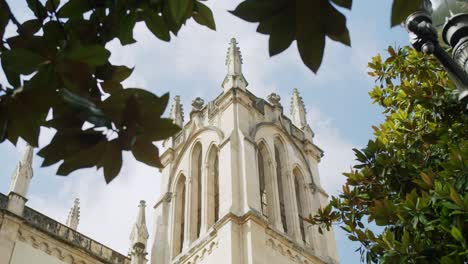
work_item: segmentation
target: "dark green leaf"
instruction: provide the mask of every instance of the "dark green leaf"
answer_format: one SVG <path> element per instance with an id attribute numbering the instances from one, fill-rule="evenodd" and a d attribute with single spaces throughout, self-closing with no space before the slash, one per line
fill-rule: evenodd
<path id="1" fill-rule="evenodd" d="M 4 51 L 1 55 L 2 63 L 4 70 L 9 71 L 13 73 L 25 74 L 26 75 L 30 74 L 37 70 L 38 66 L 46 61 L 46 59 L 39 55 L 26 49 L 21 49 L 17 48 L 19 49 L 15 49 Z"/>
<path id="2" fill-rule="evenodd" d="M 17 33 L 23 34 L 32 35 L 39 31 L 39 30 L 42 26 L 42 23 L 37 19 L 33 19 L 27 21 L 22 24 L 20 29 L 16 30 L 19 32 Z M 21 28 L 21 33 L 20 31 Z"/>
<path id="3" fill-rule="evenodd" d="M 82 0 L 70 0 L 62 6 L 58 12 L 59 17 L 64 18 L 81 17 L 86 12 L 91 10 L 92 8 L 89 4 L 90 1 Z"/>
<path id="4" fill-rule="evenodd" d="M 120 90 L 124 88 L 123 87 L 120 83 L 120 82 L 115 81 L 111 80 L 107 80 L 101 83 L 100 84 L 102 89 L 107 93 L 112 93 Z"/>
<path id="5" fill-rule="evenodd" d="M 195 21 L 201 25 L 204 25 L 213 30 L 216 30 L 216 25 L 214 20 L 212 11 L 205 5 L 199 1 L 195 1 L 195 12 L 193 13 L 193 17 Z"/>
<path id="6" fill-rule="evenodd" d="M 98 45 L 92 45 L 90 46 L 82 46 L 76 47 L 67 53 L 66 56 L 69 59 L 74 60 L 92 65 L 100 65 L 105 64 L 108 60 L 110 56 L 110 52 L 102 46 Z"/>
<path id="7" fill-rule="evenodd" d="M 193 0 L 169 0 L 168 3 L 170 12 L 173 19 L 176 24 L 181 24 L 183 21 L 184 17 L 187 13 L 191 3 L 191 1 L 195 1 Z"/>
<path id="8" fill-rule="evenodd" d="M 282 9 L 287 3 L 286 1 L 281 1 L 259 0 L 247 0 L 242 2 L 237 6 L 235 10 L 229 12 L 238 17 L 249 22 L 259 22 L 264 20 L 273 15 L 278 11 Z"/>
<path id="9" fill-rule="evenodd" d="M 352 45 L 351 44 L 350 38 L 348 30 L 346 26 L 346 17 L 331 5 L 327 5 L 329 10 L 326 16 L 326 32 L 327 36 L 334 40 L 342 43 L 348 46 Z"/>
<path id="10" fill-rule="evenodd" d="M 39 1 L 41 0 L 26 0 L 27 3 L 30 10 L 33 11 L 34 15 L 40 20 L 42 21 L 43 20 L 47 17 L 47 11 L 43 4 Z"/>
<path id="11" fill-rule="evenodd" d="M 269 40 L 269 55 L 273 56 L 282 52 L 288 48 L 295 39 L 295 22 L 293 14 L 293 10 L 290 10 L 290 12 L 284 12 L 281 14 L 274 17 L 272 23 L 272 29 L 271 34 Z"/>
<path id="12" fill-rule="evenodd" d="M 394 0 L 393 3 L 392 8 L 391 21 L 391 25 L 392 27 L 398 25 L 403 22 L 404 22 L 407 17 L 412 13 L 416 11 L 416 10 L 422 6 L 423 0 L 410 0 L 412 1 L 404 0 Z"/>
<path id="13" fill-rule="evenodd" d="M 106 183 L 110 183 L 119 173 L 121 169 L 122 165 L 122 152 L 121 147 L 117 139 L 115 139 L 106 144 L 104 152 L 98 164 L 98 167 L 103 167 L 104 171 L 104 175 Z"/>
<path id="14" fill-rule="evenodd" d="M 271 33 L 273 29 L 273 21 L 274 17 L 273 16 L 271 17 L 266 19 L 260 22 L 258 26 L 256 31 L 259 33 L 264 34 L 271 34 Z"/>
<path id="15" fill-rule="evenodd" d="M 153 145 L 151 141 L 146 141 L 141 139 L 137 139 L 132 149 L 132 152 L 135 158 L 136 159 L 150 166 L 161 168 L 163 166 L 162 165 L 159 158 L 159 151 L 157 147 Z"/>
<path id="16" fill-rule="evenodd" d="M 301 58 L 305 65 L 309 68 L 315 73 L 317 72 L 321 64 L 323 58 L 323 54 L 325 46 L 325 35 L 323 31 L 315 25 L 310 25 L 307 30 L 297 34 L 297 45 Z"/>
<path id="17" fill-rule="evenodd" d="M 50 12 L 53 12 L 57 10 L 60 4 L 60 0 L 47 0 L 46 5 L 45 4 L 46 9 Z"/>
<path id="18" fill-rule="evenodd" d="M 137 19 L 136 13 L 130 13 L 119 18 L 119 24 L 117 37 L 118 37 L 122 45 L 126 45 L 131 44 L 136 42 L 136 41 L 133 37 L 133 30 L 135 26 Z"/>
<path id="19" fill-rule="evenodd" d="M 332 2 L 339 6 L 349 9 L 351 9 L 352 5 L 352 0 L 332 0 Z"/>
<path id="20" fill-rule="evenodd" d="M 114 65 L 111 79 L 114 81 L 119 82 L 121 82 L 127 79 L 132 73 L 134 69 L 135 68 L 129 68 L 125 66 L 121 65 L 122 66 L 115 66 Z"/>
<path id="21" fill-rule="evenodd" d="M 158 38 L 164 41 L 169 41 L 170 39 L 170 35 L 168 26 L 167 26 L 163 17 L 158 15 L 157 13 L 152 11 L 147 11 L 149 12 L 145 12 L 145 23 L 149 30 Z"/>

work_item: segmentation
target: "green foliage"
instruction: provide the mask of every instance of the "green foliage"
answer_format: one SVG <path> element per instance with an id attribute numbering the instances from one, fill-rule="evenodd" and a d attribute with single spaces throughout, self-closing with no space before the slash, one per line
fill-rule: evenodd
<path id="1" fill-rule="evenodd" d="M 44 159 L 43 166 L 48 166 L 62 161 L 56 174 L 66 175 L 78 169 L 92 167 L 103 168 L 105 180 L 109 182 L 118 175 L 121 168 L 123 151 L 131 151 L 136 159 L 154 167 L 161 167 L 158 148 L 152 143 L 167 138 L 181 129 L 169 120 L 161 117 L 168 103 L 168 94 L 160 97 L 142 89 L 134 88 L 124 89 L 122 82 L 130 76 L 133 70 L 123 65 L 112 65 L 109 60 L 111 54 L 105 45 L 117 37 L 123 46 L 134 43 L 133 30 L 136 24 L 144 21 L 151 32 L 160 40 L 170 41 L 170 32 L 177 34 L 182 25 L 192 17 L 200 24 L 215 30 L 214 20 L 210 8 L 196 0 L 165 0 L 157 1 L 147 0 L 95 1 L 69 0 L 62 3 L 58 0 L 26 0 L 34 19 L 19 23 L 5 0 L 0 0 L 0 56 L 3 70 L 10 84 L 0 85 L 0 142 L 7 140 L 15 144 L 20 137 L 37 147 L 40 127 L 49 127 L 57 131 L 50 143 L 38 152 Z M 18 34 L 4 39 L 5 28 L 9 22 L 16 27 Z M 91 128 L 83 129 L 85 122 L 91 124 Z"/>
<path id="2" fill-rule="evenodd" d="M 143 22 L 156 38 L 170 42 L 171 34 L 176 35 L 188 19 L 192 18 L 199 24 L 214 30 L 216 27 L 212 11 L 199 0 L 119 0 L 113 1 L 97 0 L 93 1 L 79 0 L 25 0 L 34 18 L 21 23 L 11 11 L 6 0 L 0 0 L 0 56 L 2 68 L 9 84 L 0 84 L 0 143 L 7 140 L 16 145 L 18 138 L 22 138 L 32 145 L 37 147 L 40 127 L 50 127 L 57 130 L 52 142 L 38 153 L 44 157 L 43 167 L 63 161 L 57 174 L 66 175 L 77 169 L 91 167 L 103 168 L 106 181 L 110 182 L 120 172 L 122 151 L 131 151 L 137 159 L 152 166 L 160 167 L 159 152 L 152 142 L 167 138 L 179 129 L 169 121 L 160 117 L 167 104 L 167 96 L 159 97 L 139 89 L 124 89 L 122 82 L 132 74 L 132 69 L 122 65 L 113 65 L 109 62 L 110 52 L 106 48 L 106 44 L 117 37 L 122 45 L 134 44 L 133 29 L 137 23 Z M 249 22 L 259 22 L 257 32 L 269 35 L 269 54 L 273 56 L 286 50 L 295 39 L 302 61 L 315 73 L 322 61 L 326 37 L 349 46 L 351 42 L 346 24 L 346 18 L 338 8 L 351 9 L 352 0 L 245 0 L 231 13 Z M 419 1 L 394 1 L 392 24 L 400 22 L 407 13 L 414 11 Z M 8 24 L 16 27 L 18 34 L 5 39 L 4 33 Z M 94 125 L 86 130 L 81 129 L 86 122 Z M 150 110 L 154 111 L 152 115 L 146 112 Z M 135 114 L 139 118 L 130 118 Z"/>
<path id="3" fill-rule="evenodd" d="M 278 0 L 274 1 L 266 0 L 245 0 L 238 5 L 235 10 L 230 11 L 232 14 L 248 22 L 258 23 L 257 32 L 269 35 L 269 53 L 271 57 L 285 51 L 295 39 L 299 53 L 304 64 L 316 74 L 322 62 L 325 46 L 325 41 L 326 37 L 343 44 L 347 46 L 351 46 L 351 42 L 348 29 L 346 25 L 346 17 L 336 6 L 347 9 L 351 9 L 352 5 L 352 0 Z M 407 16 L 418 9 L 424 0 L 393 0 L 391 19 L 391 25 L 394 26 L 399 24 L 405 20 Z"/>
<path id="4" fill-rule="evenodd" d="M 395 49 L 388 47 L 389 56 L 384 61 L 379 54 L 369 63 L 370 75 L 376 78 L 377 86 L 369 93 L 373 101 L 383 107 L 386 120 L 378 126 L 374 126 L 375 136 L 363 150 L 354 149 L 357 162 L 352 171 L 344 174 L 347 179 L 342 192 L 338 197 L 333 197 L 329 205 L 307 220 L 315 224 L 324 224 L 329 228 L 333 221 L 339 221 L 341 228 L 347 232 L 350 240 L 359 242 L 361 255 L 367 262 L 392 263 L 466 263 L 468 259 L 467 235 L 468 229 L 468 114 L 462 105 L 457 102 L 457 92 L 446 73 L 433 57 L 422 55 L 409 48 Z M 373 231 L 375 225 L 380 226 L 379 232 Z"/>

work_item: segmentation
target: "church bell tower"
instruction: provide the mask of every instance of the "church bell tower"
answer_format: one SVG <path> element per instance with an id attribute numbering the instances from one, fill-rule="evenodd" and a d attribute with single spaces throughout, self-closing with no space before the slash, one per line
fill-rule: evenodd
<path id="1" fill-rule="evenodd" d="M 305 106 L 296 88 L 291 99 L 291 118 L 284 114 L 280 96 L 274 93 L 265 100 L 257 97 L 247 90 L 247 82 L 242 73 L 242 58 L 236 40 L 232 39 L 229 44 L 226 61 L 227 73 L 222 84 L 223 92 L 207 105 L 200 97 L 193 100 L 189 121 L 184 124 L 182 104 L 177 96 L 171 110 L 171 116 L 182 129 L 179 133 L 163 143 L 166 149 L 161 158 L 163 165 L 161 181 L 162 196 L 155 204 L 155 230 L 151 258 L 151 264 L 191 263 L 218 264 L 277 264 L 299 263 L 304 264 L 338 263 L 333 231 L 320 234 L 315 226 L 311 226 L 300 219 L 314 213 L 322 206 L 326 205 L 328 196 L 321 186 L 318 167 L 323 151 L 313 143 L 313 132 L 307 123 Z"/>

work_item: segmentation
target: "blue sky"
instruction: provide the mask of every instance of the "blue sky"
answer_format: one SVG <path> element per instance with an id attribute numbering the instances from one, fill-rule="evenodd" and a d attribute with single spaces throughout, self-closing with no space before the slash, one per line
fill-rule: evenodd
<path id="1" fill-rule="evenodd" d="M 243 72 L 249 83 L 248 89 L 258 96 L 265 97 L 272 92 L 280 93 L 285 112 L 289 113 L 289 103 L 293 88 L 299 89 L 307 109 L 309 122 L 316 135 L 314 142 L 326 151 L 320 166 L 322 184 L 329 193 L 336 194 L 344 180 L 340 173 L 349 169 L 354 159 L 351 148 L 364 146 L 372 136 L 371 125 L 380 123 L 384 119 L 379 108 L 372 104 L 367 93 L 372 89 L 374 82 L 367 74 L 367 63 L 373 55 L 383 51 L 390 45 L 408 45 L 406 32 L 400 27 L 390 29 L 391 1 L 360 0 L 354 2 L 352 12 L 346 12 L 351 35 L 352 48 L 327 40 L 324 62 L 316 75 L 309 71 L 301 62 L 294 43 L 287 51 L 272 58 L 268 58 L 268 38 L 255 32 L 256 24 L 248 23 L 238 19 L 226 12 L 235 8 L 237 1 L 207 1 L 214 12 L 218 31 L 211 31 L 190 21 L 170 43 L 158 41 L 142 24 L 135 29 L 136 44 L 123 47 L 115 40 L 107 46 L 113 53 L 111 59 L 114 63 L 135 66 L 134 74 L 126 81 L 128 87 L 143 87 L 159 95 L 169 91 L 172 97 L 180 95 L 185 107 L 187 120 L 191 102 L 197 95 L 207 102 L 215 98 L 222 90 L 220 85 L 225 73 L 224 63 L 227 46 L 231 37 L 236 37 L 244 59 Z M 30 191 L 28 204 L 60 221 L 64 222 L 75 197 L 79 197 L 82 202 L 80 231 L 122 252 L 127 253 L 129 235 L 135 218 L 139 199 L 145 199 L 151 206 L 160 195 L 159 174 L 157 170 L 135 162 L 131 156 L 125 155 L 122 174 L 109 185 L 105 184 L 101 172 L 90 169 L 77 172 L 68 177 L 55 176 L 56 167 L 40 168 L 41 159 L 36 156 L 34 163 L 34 176 Z M 21 143 L 17 149 L 8 142 L 0 145 L 0 192 L 7 193 L 11 175 L 24 147 Z M 340 230 L 336 230 L 337 245 L 341 263 L 359 263 L 359 255 L 354 251 L 358 245 L 348 241 Z M 23 1 L 14 1 L 13 9 L 22 22 L 30 15 Z M 51 139 L 52 131 L 42 130 L 40 143 L 43 147 Z M 151 234 L 153 223 L 152 210 L 147 209 L 147 220 Z M 0 73 L 0 83 L 6 79 Z"/>

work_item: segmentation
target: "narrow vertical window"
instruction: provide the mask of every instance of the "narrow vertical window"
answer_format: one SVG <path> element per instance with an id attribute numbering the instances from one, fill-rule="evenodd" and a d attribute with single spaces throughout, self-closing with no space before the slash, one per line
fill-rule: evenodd
<path id="1" fill-rule="evenodd" d="M 184 175 L 180 175 L 175 188 L 175 198 L 174 221 L 173 248 L 172 252 L 173 258 L 181 253 L 184 246 L 185 226 L 185 212 L 186 186 L 185 188 L 186 182 Z"/>
<path id="2" fill-rule="evenodd" d="M 180 235 L 179 240 L 180 238 L 179 244 L 179 248 L 178 253 L 180 254 L 183 248 L 184 239 L 185 231 L 185 188 L 185 181 L 184 184 L 181 195 L 182 207 L 181 205 L 180 230 Z"/>
<path id="3" fill-rule="evenodd" d="M 287 233 L 288 231 L 287 221 L 286 216 L 286 212 L 284 195 L 283 188 L 284 181 L 283 168 L 283 162 L 281 159 L 282 154 L 279 153 L 279 150 L 275 143 L 275 155 L 276 167 L 276 171 L 278 190 L 278 194 L 280 206 L 280 211 L 281 221 L 283 228 L 284 232 Z"/>
<path id="4" fill-rule="evenodd" d="M 201 227 L 201 208 L 202 200 L 201 202 L 202 193 L 201 176 L 202 164 L 201 151 L 201 147 L 200 150 L 197 156 L 196 171 L 197 171 L 196 175 L 197 179 L 196 181 L 197 185 L 197 231 L 196 235 L 197 239 L 200 235 Z"/>
<path id="5" fill-rule="evenodd" d="M 219 208 L 220 204 L 219 197 L 219 160 L 218 153 L 219 151 L 217 147 L 213 145 L 210 149 L 208 153 L 207 166 L 207 179 L 206 194 L 203 195 L 207 195 L 207 203 L 206 214 L 206 218 L 207 228 L 210 228 L 219 218 Z"/>
<path id="6" fill-rule="evenodd" d="M 190 219 L 190 223 L 186 223 L 191 226 L 189 229 L 190 231 L 188 235 L 191 242 L 195 241 L 200 235 L 201 227 L 202 199 L 202 183 L 201 179 L 202 167 L 202 147 L 200 143 L 196 143 L 193 149 L 191 159 L 191 181 L 190 208 L 190 215 L 188 219 Z"/>
<path id="7" fill-rule="evenodd" d="M 298 179 L 299 175 L 295 174 L 294 176 L 294 180 L 296 197 L 296 202 L 299 215 L 300 230 L 301 236 L 303 242 L 306 243 L 306 237 L 304 225 L 304 219 L 303 221 L 304 215 L 303 208 L 301 200 L 301 196 L 303 196 L 303 194 L 302 190 L 303 186 L 300 186 Z"/>
<path id="8" fill-rule="evenodd" d="M 264 162 L 264 158 L 262 154 L 260 148 L 257 153 L 258 167 L 260 191 L 261 207 L 262 215 L 268 218 L 268 205 L 267 192 L 265 178 Z"/>

